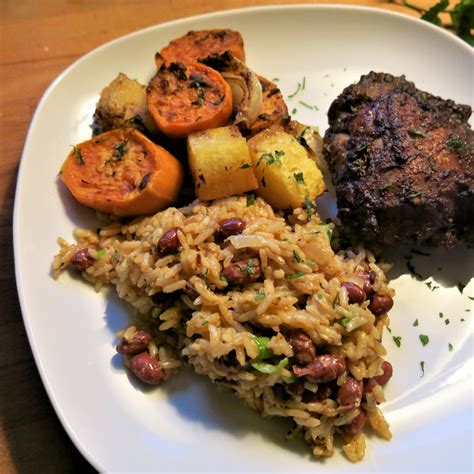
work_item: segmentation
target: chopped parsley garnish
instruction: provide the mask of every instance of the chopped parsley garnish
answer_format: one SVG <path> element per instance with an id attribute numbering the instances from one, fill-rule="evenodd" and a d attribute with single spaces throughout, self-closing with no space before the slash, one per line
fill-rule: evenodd
<path id="1" fill-rule="evenodd" d="M 227 282 L 227 278 L 223 275 L 221 274 L 219 278 L 220 278 L 221 281 Z"/>
<path id="2" fill-rule="evenodd" d="M 293 115 L 297 113 L 297 109 L 295 108 L 293 108 L 291 114 Z"/>
<path id="3" fill-rule="evenodd" d="M 115 150 L 112 155 L 114 157 L 119 161 L 122 160 L 122 159 L 124 155 L 128 149 L 127 142 L 125 141 L 115 146 L 114 147 Z"/>
<path id="4" fill-rule="evenodd" d="M 445 315 L 441 312 L 439 312 L 439 318 L 443 318 L 444 316 Z"/>
<path id="5" fill-rule="evenodd" d="M 96 256 L 97 254 L 97 258 L 103 258 L 105 255 L 105 249 L 102 249 L 98 250 Z"/>
<path id="6" fill-rule="evenodd" d="M 420 361 L 420 366 L 422 373 L 421 377 L 423 377 L 425 373 L 425 361 Z"/>
<path id="7" fill-rule="evenodd" d="M 448 347 L 450 352 L 453 351 L 453 345 L 450 343 L 448 343 Z"/>
<path id="8" fill-rule="evenodd" d="M 415 327 L 419 325 L 419 322 L 417 318 L 413 323 L 413 327 L 414 325 Z"/>
<path id="9" fill-rule="evenodd" d="M 258 294 L 255 298 L 255 301 L 259 301 L 263 299 L 266 295 L 264 290 L 260 290 Z"/>
<path id="10" fill-rule="evenodd" d="M 401 345 L 401 341 L 402 337 L 400 336 L 393 336 L 392 338 L 393 340 L 397 346 L 398 347 L 402 346 Z"/>
<path id="11" fill-rule="evenodd" d="M 301 277 L 305 275 L 305 273 L 303 272 L 296 272 L 292 274 L 286 276 L 287 279 L 296 279 Z"/>
<path id="12" fill-rule="evenodd" d="M 313 106 L 305 102 L 300 100 L 299 103 L 303 106 L 311 110 L 318 110 L 320 109 L 316 106 Z"/>
<path id="13" fill-rule="evenodd" d="M 253 205 L 255 201 L 255 196 L 256 195 L 252 194 L 248 196 L 247 197 L 247 204 L 246 202 L 247 207 L 249 207 Z"/>
<path id="14" fill-rule="evenodd" d="M 272 82 L 278 82 L 280 79 L 277 77 L 276 77 L 272 79 Z"/>
<path id="15" fill-rule="evenodd" d="M 390 327 L 388 325 L 386 328 L 389 333 L 393 332 L 392 331 Z"/>
<path id="16" fill-rule="evenodd" d="M 310 199 L 308 195 L 306 195 L 305 198 L 305 205 L 308 221 L 310 221 L 312 217 L 313 210 Z"/>
<path id="17" fill-rule="evenodd" d="M 301 84 L 299 83 L 298 82 L 296 90 L 291 94 L 287 96 L 289 97 L 287 98 L 292 98 L 296 96 L 301 89 Z"/>
<path id="18" fill-rule="evenodd" d="M 444 321 L 446 325 L 449 325 L 450 324 L 450 320 L 448 319 L 447 319 Z"/>
<path id="19" fill-rule="evenodd" d="M 301 257 L 296 250 L 293 250 L 293 255 L 295 259 L 298 263 L 301 263 L 302 262 L 302 258 Z"/>
<path id="20" fill-rule="evenodd" d="M 248 163 L 243 164 L 240 168 L 242 169 L 246 169 L 251 168 L 252 165 Z"/>
<path id="21" fill-rule="evenodd" d="M 312 259 L 308 259 L 306 262 L 307 264 L 312 265 L 316 264 L 316 261 Z"/>
<path id="22" fill-rule="evenodd" d="M 429 342 L 429 337 L 426 335 L 421 334 L 420 333 L 419 338 L 423 346 L 426 346 Z"/>
<path id="23" fill-rule="evenodd" d="M 303 173 L 304 172 L 297 172 L 299 173 L 294 173 L 294 177 L 297 184 L 305 184 Z"/>
<path id="24" fill-rule="evenodd" d="M 449 136 L 448 142 L 449 146 L 455 150 L 462 150 L 464 149 L 466 145 L 464 141 L 457 135 L 453 134 Z"/>
<path id="25" fill-rule="evenodd" d="M 427 136 L 423 131 L 416 129 L 409 129 L 409 134 L 416 137 L 426 138 Z"/>
<path id="26" fill-rule="evenodd" d="M 474 297 L 472 296 L 468 296 L 468 300 L 469 299 L 474 301 Z"/>
<path id="27" fill-rule="evenodd" d="M 272 153 L 265 153 L 261 155 L 259 161 L 257 162 L 257 166 L 259 165 L 261 160 L 264 159 L 267 161 L 267 165 L 269 166 L 273 164 L 277 164 L 281 165 L 282 163 L 280 159 L 285 153 L 283 152 L 285 151 L 275 150 L 274 154 Z"/>
<path id="28" fill-rule="evenodd" d="M 79 165 L 84 165 L 85 163 L 85 162 L 80 149 L 78 148 L 80 147 L 72 146 L 74 151 L 76 160 Z"/>

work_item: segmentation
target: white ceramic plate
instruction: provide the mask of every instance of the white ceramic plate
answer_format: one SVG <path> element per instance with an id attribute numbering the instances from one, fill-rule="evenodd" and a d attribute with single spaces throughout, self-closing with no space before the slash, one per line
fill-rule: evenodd
<path id="1" fill-rule="evenodd" d="M 49 396 L 68 433 L 86 458 L 98 469 L 109 471 L 262 471 L 285 472 L 326 471 L 471 471 L 472 463 L 472 319 L 474 288 L 472 251 L 435 251 L 431 257 L 413 256 L 418 271 L 433 276 L 439 289 L 431 291 L 425 283 L 414 280 L 404 266 L 397 267 L 392 284 L 397 291 L 396 304 L 391 314 L 392 335 L 387 333 L 384 340 L 396 373 L 386 390 L 388 402 L 382 407 L 395 434 L 390 444 L 370 436 L 365 461 L 353 466 L 338 454 L 323 463 L 311 458 L 304 442 L 285 442 L 286 424 L 278 420 L 264 420 L 231 395 L 219 393 L 207 380 L 186 370 L 157 390 L 144 390 L 131 383 L 114 349 L 116 331 L 127 324 L 127 308 L 110 295 L 96 293 L 87 284 L 65 273 L 57 282 L 50 275 L 51 258 L 57 251 L 56 239 L 59 235 L 71 240 L 73 227 L 96 226 L 93 212 L 76 204 L 57 182 L 57 172 L 71 145 L 90 137 L 89 125 L 100 90 L 121 71 L 146 83 L 154 71 L 153 54 L 173 38 L 193 29 L 227 26 L 243 33 L 250 67 L 269 78 L 276 78 L 286 97 L 293 92 L 305 76 L 306 88 L 287 103 L 297 119 L 326 128 L 327 107 L 343 88 L 371 70 L 405 75 L 422 89 L 466 104 L 473 100 L 473 56 L 469 47 L 453 36 L 426 23 L 396 14 L 363 8 L 328 6 L 300 6 L 238 10 L 186 19 L 146 29 L 109 43 L 80 59 L 56 79 L 45 94 L 33 119 L 22 159 L 15 202 L 14 237 L 17 283 L 24 319 L 33 352 Z M 418 334 L 427 334 L 431 342 L 423 348 Z M 462 295 L 455 286 L 458 280 L 467 284 Z M 393 343 L 392 336 L 402 336 L 400 349 Z M 422 377 L 419 361 L 425 361 L 425 373 Z M 319 108 L 308 109 L 300 101 Z M 411 326 L 416 318 L 420 326 Z"/>

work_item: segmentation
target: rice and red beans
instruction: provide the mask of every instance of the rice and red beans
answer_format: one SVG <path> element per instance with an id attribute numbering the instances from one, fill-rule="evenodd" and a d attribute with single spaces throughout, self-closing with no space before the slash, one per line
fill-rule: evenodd
<path id="1" fill-rule="evenodd" d="M 135 307 L 137 315 L 133 325 L 120 332 L 117 349 L 132 372 L 146 384 L 160 384 L 186 363 L 218 384 L 228 388 L 265 416 L 291 417 L 295 426 L 287 436 L 303 436 L 317 457 L 333 455 L 333 435 L 342 435 L 344 452 L 351 461 L 362 460 L 365 450 L 364 426 L 369 426 L 385 439 L 391 438 L 388 425 L 378 407 L 384 399 L 382 386 L 391 378 L 392 367 L 384 358 L 386 352 L 381 342 L 383 327 L 388 324 L 387 310 L 391 309 L 393 292 L 387 285 L 383 268 L 377 266 L 373 255 L 364 250 L 333 253 L 331 246 L 331 225 L 323 224 L 317 215 L 298 209 L 288 216 L 276 212 L 259 197 L 253 201 L 244 196 L 224 198 L 210 203 L 195 202 L 182 209 L 169 208 L 150 217 L 139 218 L 127 224 L 113 222 L 99 231 L 75 230 L 76 245 L 59 238 L 60 252 L 54 259 L 53 270 L 56 277 L 69 266 L 74 267 L 99 290 L 105 283 L 114 285 L 119 296 Z"/>

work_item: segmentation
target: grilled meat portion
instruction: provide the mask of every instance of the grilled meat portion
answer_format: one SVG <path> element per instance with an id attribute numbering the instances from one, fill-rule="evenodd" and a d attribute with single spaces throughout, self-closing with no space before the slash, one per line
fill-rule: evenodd
<path id="1" fill-rule="evenodd" d="M 460 240 L 474 243 L 474 134 L 467 121 L 471 114 L 471 108 L 421 91 L 403 77 L 395 77 L 389 74 L 370 72 L 357 83 L 346 88 L 332 104 L 328 112 L 329 126 L 324 139 L 324 150 L 336 189 L 340 220 L 352 239 L 374 244 L 392 244 L 427 245 L 450 247 Z"/>

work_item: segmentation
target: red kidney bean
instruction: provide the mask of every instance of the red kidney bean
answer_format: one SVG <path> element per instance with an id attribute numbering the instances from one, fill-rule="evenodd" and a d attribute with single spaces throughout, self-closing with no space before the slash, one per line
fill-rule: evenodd
<path id="1" fill-rule="evenodd" d="M 293 366 L 293 371 L 298 377 L 307 376 L 314 378 L 319 383 L 327 382 L 335 379 L 346 370 L 346 365 L 344 357 L 340 355 L 330 354 L 324 354 L 326 355 L 317 356 L 311 363 L 304 367 Z"/>
<path id="2" fill-rule="evenodd" d="M 345 412 L 349 412 L 360 405 L 361 400 L 363 391 L 363 385 L 362 381 L 359 381 L 352 377 L 348 376 L 344 382 L 339 388 L 337 396 L 337 401 L 340 406 L 340 411 Z"/>
<path id="3" fill-rule="evenodd" d="M 124 355 L 134 355 L 145 350 L 148 345 L 152 339 L 151 335 L 145 331 L 141 330 L 137 330 L 130 341 L 123 339 L 116 347 L 117 352 Z"/>
<path id="4" fill-rule="evenodd" d="M 309 336 L 305 332 L 301 331 L 296 331 L 289 334 L 288 341 L 292 348 L 294 353 L 295 358 L 300 362 L 304 364 L 309 364 L 315 359 L 316 355 L 316 348 L 313 342 Z"/>
<path id="5" fill-rule="evenodd" d="M 391 378 L 393 374 L 393 368 L 390 362 L 386 361 L 384 361 L 381 366 L 382 370 L 383 370 L 383 374 L 374 377 L 378 384 L 383 385 L 385 385 Z"/>
<path id="6" fill-rule="evenodd" d="M 234 235 L 241 234 L 246 226 L 245 222 L 241 218 L 233 217 L 235 218 L 224 219 L 218 222 L 220 235 L 225 238 Z"/>
<path id="7" fill-rule="evenodd" d="M 359 409 L 360 411 L 359 415 L 358 415 L 352 420 L 350 424 L 341 426 L 343 429 L 347 434 L 355 436 L 361 432 L 365 424 L 367 415 L 365 411 L 361 409 Z"/>
<path id="8" fill-rule="evenodd" d="M 164 381 L 164 372 L 159 361 L 155 358 L 150 356 L 147 351 L 142 353 L 135 355 L 130 359 L 129 364 L 131 371 L 143 382 L 150 385 L 157 385 Z"/>
<path id="9" fill-rule="evenodd" d="M 366 294 L 366 296 L 370 296 L 374 291 L 373 287 L 375 280 L 376 274 L 372 271 L 368 271 L 358 275 L 364 280 L 363 289 Z"/>
<path id="10" fill-rule="evenodd" d="M 90 254 L 88 248 L 84 248 L 76 252 L 71 259 L 71 263 L 77 270 L 83 271 L 94 264 L 95 260 Z"/>
<path id="11" fill-rule="evenodd" d="M 158 242 L 158 251 L 163 255 L 172 254 L 177 252 L 180 245 L 179 237 L 178 236 L 178 232 L 182 229 L 179 227 L 172 227 L 164 233 L 161 237 Z"/>
<path id="12" fill-rule="evenodd" d="M 344 282 L 341 286 L 345 288 L 347 292 L 350 305 L 351 304 L 355 303 L 359 304 L 365 301 L 366 299 L 366 294 L 364 290 L 359 286 L 358 285 L 351 282 Z"/>
<path id="13" fill-rule="evenodd" d="M 373 296 L 373 297 L 369 305 L 369 309 L 375 316 L 379 316 L 388 312 L 393 306 L 393 299 L 388 295 L 381 295 L 377 294 Z"/>
<path id="14" fill-rule="evenodd" d="M 376 384 L 384 386 L 391 378 L 393 374 L 393 368 L 390 362 L 384 361 L 381 365 L 383 372 L 382 374 L 365 380 L 364 382 L 364 386 L 363 390 L 364 394 L 372 392 L 372 391 Z"/>
<path id="15" fill-rule="evenodd" d="M 250 258 L 237 261 L 231 264 L 223 270 L 222 274 L 226 279 L 229 283 L 238 284 L 243 284 L 247 283 L 251 281 L 256 281 L 261 275 L 261 269 L 260 260 L 257 258 Z"/>

